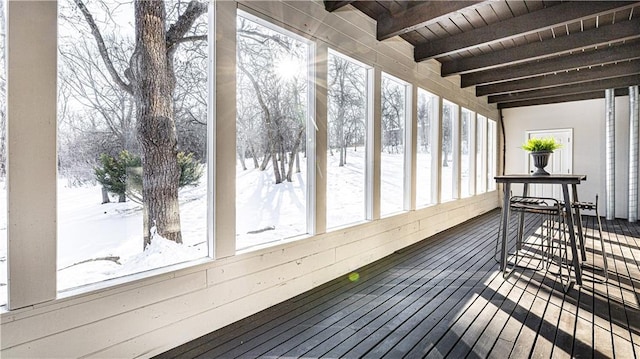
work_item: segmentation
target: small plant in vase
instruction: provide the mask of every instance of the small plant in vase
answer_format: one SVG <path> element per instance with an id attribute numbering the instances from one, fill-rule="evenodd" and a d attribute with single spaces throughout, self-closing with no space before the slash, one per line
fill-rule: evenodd
<path id="1" fill-rule="evenodd" d="M 532 175 L 534 176 L 547 175 L 551 175 L 543 168 L 547 166 L 549 157 L 552 152 L 562 146 L 561 144 L 556 141 L 552 136 L 548 138 L 531 138 L 520 147 L 523 149 L 530 152 L 533 159 L 536 170 Z"/>

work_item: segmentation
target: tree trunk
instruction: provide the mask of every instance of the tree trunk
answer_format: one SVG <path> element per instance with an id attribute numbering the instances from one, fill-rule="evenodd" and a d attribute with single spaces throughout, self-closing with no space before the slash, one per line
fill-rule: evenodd
<path id="1" fill-rule="evenodd" d="M 272 159 L 272 165 L 274 173 L 275 180 L 275 184 L 283 183 L 282 182 L 282 178 L 281 173 L 278 167 L 278 162 L 276 154 L 275 153 L 270 156 Z"/>
<path id="2" fill-rule="evenodd" d="M 173 100 L 175 85 L 175 77 L 173 65 L 173 55 L 183 39 L 199 17 L 207 12 L 208 4 L 192 0 L 174 24 L 167 31 L 164 1 L 134 0 L 135 33 L 135 49 L 129 61 L 130 68 L 124 71 L 125 80 L 119 75 L 109 56 L 107 47 L 96 23 L 82 0 L 74 0 L 90 28 L 97 45 L 99 53 L 113 81 L 123 90 L 133 96 L 136 106 L 136 134 L 141 146 L 143 170 L 143 188 L 142 192 L 144 248 L 151 243 L 151 228 L 155 226 L 157 233 L 167 239 L 182 243 L 181 238 L 178 193 L 180 170 L 177 161 L 177 135 L 175 126 Z"/>
<path id="3" fill-rule="evenodd" d="M 251 145 L 250 148 L 250 153 L 252 157 L 254 168 L 254 169 L 259 168 L 259 166 L 257 154 L 255 150 L 253 145 Z"/>
<path id="4" fill-rule="evenodd" d="M 130 62 L 131 74 L 134 79 L 132 83 L 137 113 L 137 136 L 142 148 L 143 180 L 143 231 L 145 249 L 151 242 L 151 231 L 154 226 L 158 234 L 167 239 L 182 244 L 178 195 L 180 172 L 177 160 L 177 137 L 174 119 L 173 97 L 175 86 L 175 80 L 171 57 L 167 49 L 165 22 L 166 18 L 164 3 L 157 1 L 135 1 L 136 47 Z"/>
<path id="5" fill-rule="evenodd" d="M 238 159 L 242 167 L 242 170 L 244 171 L 248 170 L 247 169 L 244 157 L 244 150 L 242 149 L 238 149 L 237 151 Z"/>
<path id="6" fill-rule="evenodd" d="M 126 193 L 121 193 L 120 195 L 119 193 L 118 201 L 119 203 L 123 203 L 126 202 Z"/>
<path id="7" fill-rule="evenodd" d="M 107 189 L 103 186 L 102 189 L 102 204 L 109 203 L 110 203 L 110 199 L 109 198 Z"/>
<path id="8" fill-rule="evenodd" d="M 259 167 L 259 170 L 262 171 L 266 170 L 266 168 L 268 164 L 271 157 L 270 153 L 265 153 L 264 157 L 263 158 L 262 162 Z"/>
<path id="9" fill-rule="evenodd" d="M 305 131 L 304 127 L 300 127 L 290 155 L 287 174 L 286 177 L 287 181 L 292 182 L 292 174 L 294 163 L 295 161 L 296 163 L 296 155 L 298 154 L 301 143 L 301 140 L 303 136 Z M 299 163 L 297 167 L 298 173 L 299 171 Z"/>

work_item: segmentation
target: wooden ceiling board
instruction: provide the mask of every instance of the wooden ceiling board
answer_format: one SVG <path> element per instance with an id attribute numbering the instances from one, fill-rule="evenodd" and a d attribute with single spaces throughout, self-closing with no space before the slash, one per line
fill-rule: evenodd
<path id="1" fill-rule="evenodd" d="M 401 2 L 397 1 L 393 1 L 389 3 L 389 8 L 388 6 L 389 11 L 391 14 L 395 14 L 406 10 L 406 9 L 411 7 L 411 4 L 416 4 L 419 2 L 409 2 L 405 1 Z"/>
<path id="2" fill-rule="evenodd" d="M 450 21 L 456 25 L 462 32 L 473 30 L 475 27 L 470 22 L 468 18 L 462 14 L 460 13 L 449 17 Z"/>
<path id="3" fill-rule="evenodd" d="M 504 1 L 499 1 L 492 3 L 491 2 L 491 7 L 495 14 L 498 20 L 499 21 L 503 21 L 513 17 L 511 10 L 507 4 L 507 2 L 503 0 Z"/>
<path id="4" fill-rule="evenodd" d="M 370 17 L 375 20 L 379 18 L 381 14 L 385 14 L 389 11 L 387 9 L 381 6 L 379 2 L 371 1 L 357 1 L 351 4 L 366 15 Z"/>
<path id="5" fill-rule="evenodd" d="M 462 32 L 458 26 L 449 18 L 449 19 L 442 21 L 438 22 L 437 25 L 438 25 L 445 31 L 448 36 L 457 34 L 462 33 Z"/>
<path id="6" fill-rule="evenodd" d="M 530 12 L 524 1 L 508 1 L 508 6 L 512 13 L 513 17 L 516 17 L 524 15 Z"/>
<path id="7" fill-rule="evenodd" d="M 416 62 L 432 57 L 441 62 L 441 76 L 460 74 L 462 87 L 475 86 L 478 97 L 502 83 L 525 84 L 547 83 L 550 89 L 531 94 L 544 99 L 525 99 L 525 95 L 514 96 L 490 95 L 499 108 L 568 101 L 579 97 L 569 93 L 576 84 L 563 90 L 550 88 L 579 80 L 590 84 L 586 91 L 608 84 L 621 83 L 638 78 L 637 74 L 628 73 L 637 70 L 640 57 L 640 19 L 640 1 L 593 1 L 584 5 L 569 1 L 512 0 L 470 1 L 468 5 L 461 2 L 457 5 L 411 0 L 376 1 L 355 0 L 352 4 L 355 9 L 378 21 L 378 39 L 384 39 L 399 35 L 405 41 L 413 46 Z M 590 76 L 606 76 L 617 77 L 617 81 L 591 80 Z M 389 25 L 390 20 L 381 18 L 396 14 L 393 25 Z M 601 96 L 596 90 L 579 96 Z M 438 16 L 432 16 L 431 24 L 424 14 L 432 13 Z M 417 12 L 409 13 L 415 6 Z M 328 10 L 331 4 L 324 3 Z"/>
<path id="8" fill-rule="evenodd" d="M 526 43 L 530 43 L 540 41 L 540 34 L 537 32 L 538 33 L 528 34 L 524 36 L 524 41 L 525 39 Z"/>
<path id="9" fill-rule="evenodd" d="M 525 5 L 527 8 L 529 13 L 530 12 L 537 11 L 550 6 L 554 5 L 554 3 L 552 2 L 548 3 L 550 4 L 545 4 L 545 2 L 541 1 L 525 1 Z"/>
<path id="10" fill-rule="evenodd" d="M 473 10 L 465 13 L 464 16 L 471 26 L 471 29 L 486 26 L 486 23 L 482 16 L 478 13 L 477 9 Z"/>
<path id="11" fill-rule="evenodd" d="M 484 7 L 480 7 L 476 9 L 476 12 L 483 22 L 484 27 L 485 26 L 489 24 L 497 22 L 500 20 L 491 6 L 486 6 Z"/>
<path id="12" fill-rule="evenodd" d="M 613 24 L 616 22 L 614 21 L 615 17 L 614 14 L 607 14 L 605 15 L 600 15 L 598 20 L 599 26 Z M 620 21 L 624 21 L 626 20 L 622 20 Z"/>
<path id="13" fill-rule="evenodd" d="M 427 39 L 427 40 L 431 40 L 448 37 L 448 35 L 445 29 L 438 23 L 435 24 L 431 25 L 430 25 L 426 27 L 431 35 L 432 36 L 426 36 L 428 35 L 424 34 Z"/>
<path id="14" fill-rule="evenodd" d="M 568 25 L 567 27 L 570 34 L 575 33 L 581 32 L 582 30 L 582 26 L 580 21 L 576 21 Z"/>
<path id="15" fill-rule="evenodd" d="M 423 42 L 425 42 L 431 39 L 436 38 L 435 34 L 427 27 L 423 27 L 411 32 L 414 33 L 419 34 L 423 40 Z"/>

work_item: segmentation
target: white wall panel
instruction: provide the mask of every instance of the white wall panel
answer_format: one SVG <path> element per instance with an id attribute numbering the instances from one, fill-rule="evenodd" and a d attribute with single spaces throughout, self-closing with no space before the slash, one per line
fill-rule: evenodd
<path id="1" fill-rule="evenodd" d="M 578 174 L 586 174 L 588 179 L 577 187 L 582 201 L 595 201 L 595 194 L 599 195 L 599 210 L 602 216 L 605 212 L 605 106 L 604 98 L 591 100 L 508 109 L 503 110 L 506 144 L 506 173 L 526 173 L 526 152 L 519 147 L 525 140 L 527 130 L 573 129 L 573 173 Z M 626 190 L 628 178 L 628 137 L 629 115 L 628 96 L 616 97 L 616 217 L 626 217 L 628 197 Z M 514 187 L 514 193 L 521 191 L 521 187 Z"/>

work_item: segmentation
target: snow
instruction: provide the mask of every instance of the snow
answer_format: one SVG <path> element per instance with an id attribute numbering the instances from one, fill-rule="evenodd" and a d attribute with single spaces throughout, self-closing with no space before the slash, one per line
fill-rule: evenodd
<path id="1" fill-rule="evenodd" d="M 133 202 L 117 203 L 117 198 L 112 196 L 112 203 L 101 204 L 101 188 L 95 185 L 71 186 L 62 177 L 58 182 L 58 290 L 64 290 L 206 257 L 208 253 L 207 238 L 207 184 L 180 189 L 180 203 L 183 244 L 174 243 L 156 235 L 147 249 L 143 251 L 141 205 Z M 301 158 L 301 173 L 295 174 L 294 181 L 275 185 L 272 170 L 261 171 L 254 169 L 243 170 L 237 165 L 236 187 L 237 191 L 236 204 L 236 249 L 248 249 L 253 246 L 277 242 L 293 237 L 307 235 L 306 212 L 306 160 Z M 347 164 L 339 168 L 337 154 L 327 156 L 327 224 L 329 229 L 365 221 L 365 150 L 361 148 L 349 148 L 347 154 Z M 383 202 L 382 207 L 386 214 L 401 210 L 404 155 L 383 152 L 382 156 L 382 189 L 383 201 L 392 201 L 392 207 Z M 7 284 L 6 255 L 6 217 L 0 215 L 0 283 Z M 6 213 L 6 205 L 4 183 L 0 183 L 0 213 Z M 419 186 L 430 187 L 427 176 L 428 168 L 423 168 L 418 179 Z M 0 304 L 6 303 L 6 284 L 0 286 Z M 418 164 L 430 164 L 429 155 L 418 154 Z M 448 170 L 445 176 L 452 176 Z"/>

